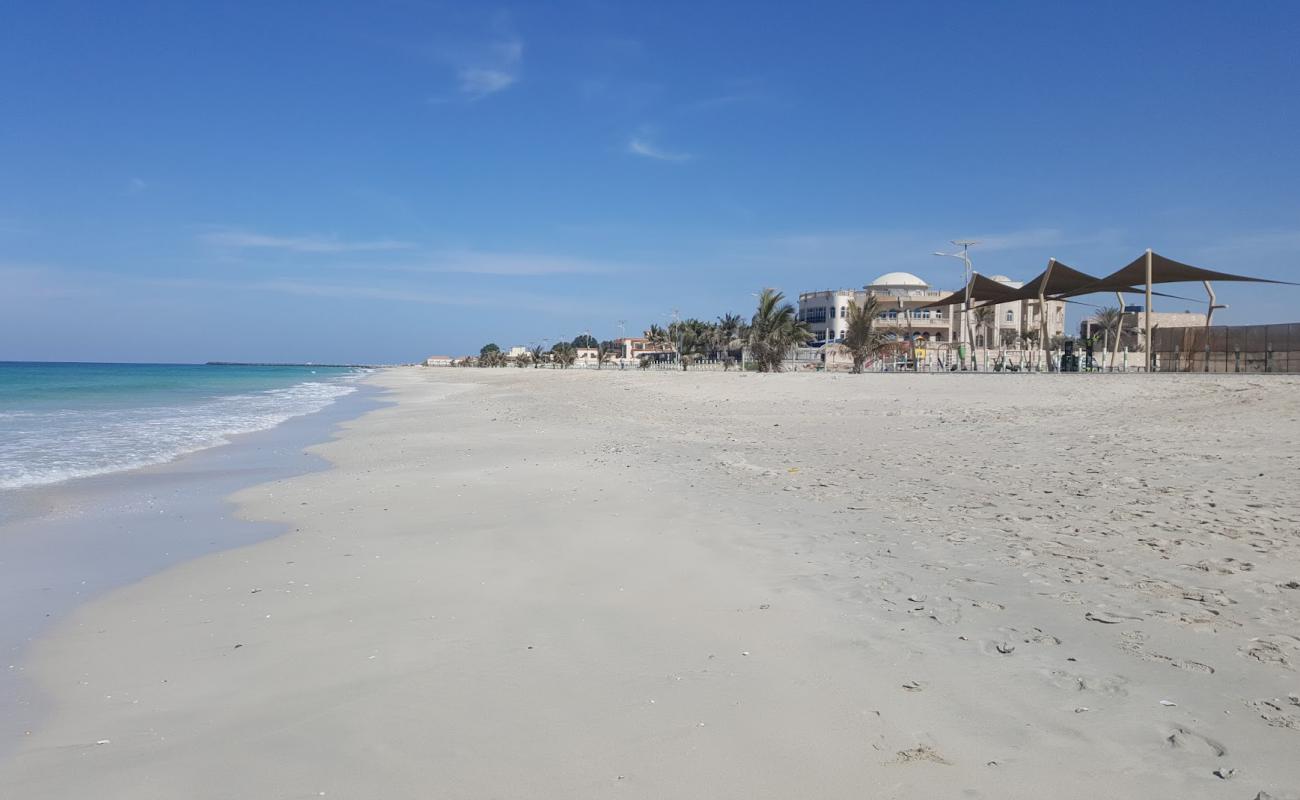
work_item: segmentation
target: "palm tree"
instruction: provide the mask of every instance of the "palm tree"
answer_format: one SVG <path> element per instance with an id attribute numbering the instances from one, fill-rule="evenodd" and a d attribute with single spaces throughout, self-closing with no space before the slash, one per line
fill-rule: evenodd
<path id="1" fill-rule="evenodd" d="M 477 366 L 483 368 L 489 368 L 502 367 L 506 366 L 506 356 L 499 348 L 495 349 L 489 349 L 485 348 L 482 352 L 477 362 Z"/>
<path id="2" fill-rule="evenodd" d="M 532 360 L 531 351 L 526 350 L 515 357 L 515 366 L 519 368 L 527 368 Z"/>
<path id="3" fill-rule="evenodd" d="M 995 319 L 995 310 L 993 306 L 983 306 L 973 311 L 973 318 L 976 328 L 980 335 L 983 346 L 987 347 L 991 345 L 992 339 L 992 326 Z"/>
<path id="4" fill-rule="evenodd" d="M 576 348 L 573 344 L 566 342 L 561 342 L 552 347 L 551 353 L 554 360 L 559 364 L 562 369 L 566 369 L 572 366 L 576 360 Z"/>
<path id="5" fill-rule="evenodd" d="M 1014 346 L 1019 336 L 1018 331 L 1014 328 L 1005 327 L 1000 329 L 1000 346 L 1008 348 Z"/>
<path id="6" fill-rule="evenodd" d="M 672 340 L 667 330 L 653 323 L 645 332 L 645 337 L 651 345 L 655 345 L 656 349 L 662 350 L 670 345 Z"/>
<path id="7" fill-rule="evenodd" d="M 1106 333 L 1109 344 L 1113 344 L 1121 334 L 1123 328 L 1124 316 L 1122 309 L 1115 307 L 1101 307 L 1093 314 L 1092 321 L 1095 326 Z"/>
<path id="8" fill-rule="evenodd" d="M 742 317 L 738 315 L 729 313 L 719 317 L 715 326 L 717 351 L 721 352 L 724 356 L 729 355 L 731 351 L 743 346 L 742 340 L 746 326 Z"/>
<path id="9" fill-rule="evenodd" d="M 683 371 L 691 363 L 708 354 L 717 337 L 714 324 L 691 318 L 681 321 L 672 323 L 667 331 L 672 340 L 678 343 L 679 356 Z"/>
<path id="10" fill-rule="evenodd" d="M 597 369 L 601 369 L 603 364 L 612 359 L 614 353 L 618 348 L 617 343 L 612 341 L 601 341 L 596 344 L 597 354 Z"/>
<path id="11" fill-rule="evenodd" d="M 876 296 L 868 296 L 862 306 L 853 301 L 848 308 L 848 322 L 843 344 L 848 349 L 853 361 L 852 373 L 861 374 L 867 358 L 879 352 L 884 345 L 885 333 L 874 327 L 880 313 L 879 303 Z"/>
<path id="12" fill-rule="evenodd" d="M 805 322 L 798 319 L 795 309 L 788 303 L 783 303 L 784 294 L 774 289 L 769 288 L 762 290 L 751 324 L 749 335 L 749 347 L 760 372 L 780 372 L 786 355 L 792 347 L 805 343 L 811 338 L 811 333 Z"/>
<path id="13" fill-rule="evenodd" d="M 531 360 L 534 368 L 539 368 L 543 360 L 543 355 L 545 351 L 544 347 L 541 345 L 535 345 L 531 351 Z"/>

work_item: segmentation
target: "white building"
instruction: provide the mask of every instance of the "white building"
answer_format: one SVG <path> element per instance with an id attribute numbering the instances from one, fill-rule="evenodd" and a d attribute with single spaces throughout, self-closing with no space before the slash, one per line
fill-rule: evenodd
<path id="1" fill-rule="evenodd" d="M 932 289 L 922 278 L 906 272 L 890 272 L 880 276 L 860 290 L 849 289 L 827 290 L 801 293 L 799 297 L 799 318 L 807 323 L 818 343 L 841 341 L 847 330 L 849 303 L 864 303 L 868 297 L 875 297 L 881 310 L 877 325 L 894 333 L 900 339 L 922 339 L 934 342 L 953 342 L 965 338 L 973 340 L 976 346 L 1001 346 L 1004 342 L 1019 341 L 1027 330 L 1038 330 L 1041 324 L 1037 299 L 991 305 L 992 315 L 973 310 L 970 329 L 964 336 L 961 332 L 964 322 L 959 305 L 921 308 L 952 296 L 955 292 Z M 1047 300 L 1049 337 L 1064 334 L 1064 302 Z M 996 275 L 989 278 L 1016 290 L 1024 285 L 1005 276 Z"/>

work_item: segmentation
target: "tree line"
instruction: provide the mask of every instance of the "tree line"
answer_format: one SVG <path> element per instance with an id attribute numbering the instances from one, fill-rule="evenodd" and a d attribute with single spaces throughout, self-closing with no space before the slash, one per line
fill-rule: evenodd
<path id="1" fill-rule="evenodd" d="M 752 364 L 759 372 L 780 372 L 790 351 L 811 341 L 812 333 L 782 292 L 768 288 L 759 295 L 756 309 L 748 321 L 740 315 L 729 313 L 710 321 L 693 318 L 673 321 L 666 326 L 652 324 L 644 333 L 648 343 L 662 352 L 674 354 L 684 370 L 701 361 L 721 362 L 726 369 L 736 364 L 747 348 Z M 484 344 L 477 357 L 467 357 L 457 362 L 458 366 L 538 368 L 544 365 L 568 368 L 577 363 L 579 347 L 595 350 L 593 361 L 598 369 L 618 358 L 621 347 L 615 340 L 599 340 L 584 332 L 568 342 L 559 342 L 548 349 L 539 345 L 510 357 L 495 343 Z M 863 304 L 851 304 L 844 343 L 852 359 L 854 372 L 862 372 L 865 362 L 885 346 L 888 337 L 875 324 L 881 311 L 877 299 L 869 296 Z M 650 366 L 647 356 L 638 365 L 643 368 Z"/>

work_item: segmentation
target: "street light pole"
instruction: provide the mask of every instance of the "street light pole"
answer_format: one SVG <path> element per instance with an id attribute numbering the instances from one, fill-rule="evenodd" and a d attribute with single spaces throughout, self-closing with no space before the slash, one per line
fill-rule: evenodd
<path id="1" fill-rule="evenodd" d="M 676 334 L 674 343 L 675 351 L 675 360 L 679 365 L 681 361 L 681 340 L 682 332 L 679 324 L 679 312 L 675 307 L 672 311 L 672 325 L 676 330 Z"/>
<path id="2" fill-rule="evenodd" d="M 958 329 L 958 338 L 959 344 L 966 342 L 968 337 L 969 320 L 970 292 L 972 280 L 972 265 L 969 255 L 969 247 L 980 244 L 979 240 L 951 240 L 952 244 L 962 248 L 960 252 L 949 253 L 936 251 L 934 255 L 947 257 L 960 258 L 963 263 L 963 283 L 965 294 L 961 308 L 961 319 Z M 971 341 L 973 345 L 973 335 Z"/>

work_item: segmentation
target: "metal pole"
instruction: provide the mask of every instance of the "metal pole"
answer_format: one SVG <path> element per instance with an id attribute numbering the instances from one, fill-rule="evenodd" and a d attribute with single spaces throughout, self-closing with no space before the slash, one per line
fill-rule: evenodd
<path id="1" fill-rule="evenodd" d="M 975 273 L 970 271 L 970 267 L 969 260 L 966 261 L 967 273 L 967 281 L 964 300 L 962 305 L 963 309 L 963 326 L 971 351 L 972 371 L 975 364 L 974 348 L 975 344 L 973 328 L 971 327 L 969 308 Z M 965 365 L 961 366 L 964 370 Z"/>
<path id="2" fill-rule="evenodd" d="M 1146 368 L 1149 373 L 1154 369 L 1154 357 L 1152 337 L 1152 321 L 1151 317 L 1153 268 L 1153 251 L 1149 247 L 1146 251 L 1145 272 L 1145 334 Z"/>
<path id="3" fill-rule="evenodd" d="M 969 319 L 971 286 L 973 282 L 973 273 L 968 251 L 969 244 L 962 244 L 963 249 L 962 252 L 964 267 L 964 276 L 966 283 L 966 293 L 962 307 L 963 311 L 963 324 L 966 329 L 966 334 L 973 349 L 974 344 L 973 331 L 971 328 Z"/>
<path id="4" fill-rule="evenodd" d="M 1115 371 L 1115 363 L 1118 358 L 1118 354 L 1123 333 L 1125 317 L 1125 306 L 1123 296 L 1120 292 L 1116 291 L 1116 296 L 1120 313 L 1119 323 L 1113 350 L 1111 361 L 1111 372 Z"/>
<path id="5" fill-rule="evenodd" d="M 1040 284 L 1038 296 L 1041 319 L 1040 330 L 1041 339 L 1040 344 L 1044 354 L 1046 370 L 1050 372 L 1052 368 L 1049 350 L 1048 334 L 1047 313 L 1045 302 L 1045 295 L 1056 260 L 1051 257 L 1043 278 Z"/>

